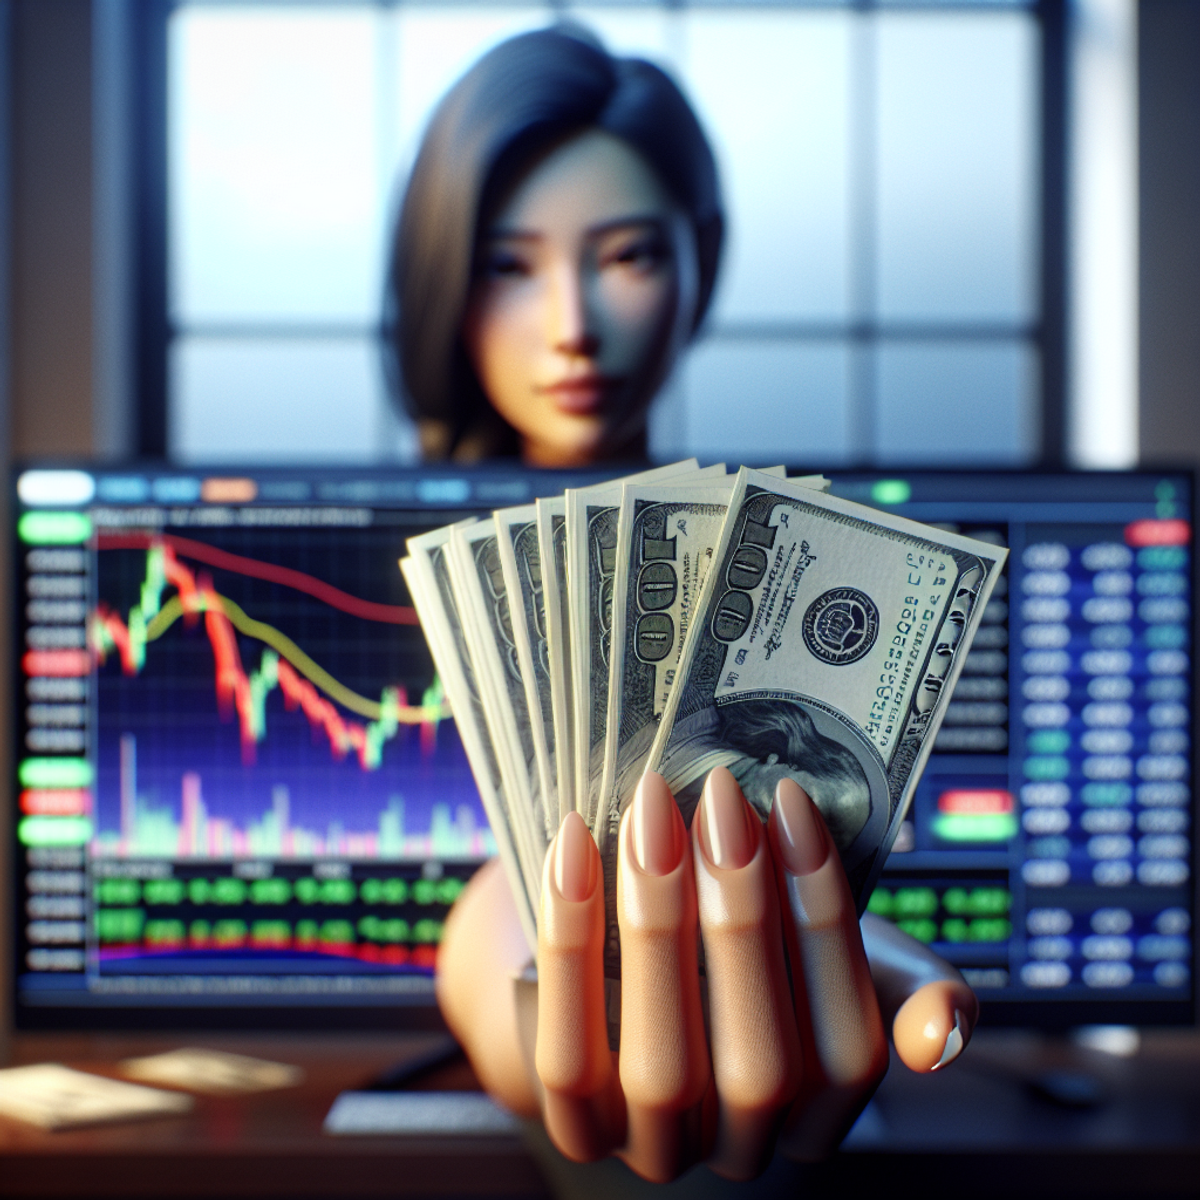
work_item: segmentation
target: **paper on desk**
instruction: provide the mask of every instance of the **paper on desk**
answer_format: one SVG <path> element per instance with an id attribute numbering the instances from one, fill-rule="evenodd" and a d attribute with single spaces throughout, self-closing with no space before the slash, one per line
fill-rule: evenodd
<path id="1" fill-rule="evenodd" d="M 305 1076 L 303 1070 L 297 1067 L 238 1054 L 203 1048 L 182 1048 L 157 1055 L 123 1060 L 119 1066 L 124 1075 L 138 1080 L 213 1094 L 257 1092 L 299 1085 Z"/>
<path id="2" fill-rule="evenodd" d="M 476 1092 L 342 1092 L 325 1118 L 323 1129 L 326 1134 L 337 1136 L 357 1135 L 482 1137 L 512 1135 L 520 1130 L 518 1118 L 498 1106 L 487 1095 Z"/>
<path id="3" fill-rule="evenodd" d="M 194 1104 L 191 1097 L 105 1078 L 51 1063 L 0 1070 L 0 1114 L 33 1124 L 48 1130 L 64 1130 L 87 1125 L 188 1112 Z"/>

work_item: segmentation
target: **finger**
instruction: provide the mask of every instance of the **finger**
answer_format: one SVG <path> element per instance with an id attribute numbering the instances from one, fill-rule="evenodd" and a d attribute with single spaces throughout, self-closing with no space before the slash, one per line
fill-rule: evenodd
<path id="1" fill-rule="evenodd" d="M 776 884 L 762 824 L 746 803 L 731 772 L 717 767 L 708 776 L 692 827 L 698 905 L 708 983 L 713 1071 L 719 1102 L 717 1136 L 710 1167 L 729 1178 L 752 1178 L 765 1166 L 781 1122 L 800 1085 L 802 1057 L 784 959 Z"/>
<path id="2" fill-rule="evenodd" d="M 627 1142 L 621 1157 L 637 1172 L 658 1183 L 672 1179 L 701 1158 L 701 1106 L 711 1075 L 700 996 L 694 871 L 682 816 L 663 778 L 647 771 L 621 823 L 618 848 L 617 907 L 621 944 L 621 1037 L 619 1073 L 627 1111 Z"/>
<path id="3" fill-rule="evenodd" d="M 544 1089 L 544 1118 L 548 1134 L 563 1154 L 577 1161 L 589 1161 L 606 1155 L 624 1140 L 624 1117 L 606 1034 L 602 957 L 604 918 L 600 857 L 582 817 L 573 812 L 567 815 L 545 859 L 538 939 L 539 1012 L 535 1056 L 536 1070 Z"/>
<path id="4" fill-rule="evenodd" d="M 838 856 L 820 813 L 805 792 L 790 778 L 779 783 L 769 822 L 769 835 L 791 924 L 787 932 L 799 1029 L 808 1055 L 802 1097 L 788 1125 L 787 1152 L 802 1158 L 821 1158 L 837 1146 L 885 1073 L 888 1061 L 886 1039 L 850 890 Z"/>
<path id="5" fill-rule="evenodd" d="M 968 1042 L 979 1017 L 978 1000 L 957 969 L 887 920 L 869 913 L 862 918 L 861 928 L 884 1018 L 892 1022 L 893 1040 L 900 1058 L 911 1070 L 926 1072 L 946 1066 L 955 1059 Z"/>

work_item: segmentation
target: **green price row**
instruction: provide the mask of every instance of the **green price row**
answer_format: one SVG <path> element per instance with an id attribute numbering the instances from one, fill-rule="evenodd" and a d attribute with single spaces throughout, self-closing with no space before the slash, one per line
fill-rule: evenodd
<path id="1" fill-rule="evenodd" d="M 279 877 L 248 881 L 233 876 L 214 879 L 155 879 L 143 881 L 123 878 L 102 879 L 95 884 L 95 898 L 99 904 L 126 907 L 140 904 L 172 906 L 188 901 L 198 905 L 284 905 L 296 901 L 302 904 L 348 905 L 360 901 L 369 905 L 434 904 L 451 905 L 466 885 L 462 879 L 447 877 L 439 880 L 391 878 L 369 878 L 357 884 L 352 880 L 303 877 L 295 880 Z"/>
<path id="2" fill-rule="evenodd" d="M 363 917 L 356 923 L 341 918 L 323 921 L 302 920 L 292 924 L 283 920 L 266 920 L 247 922 L 236 919 L 182 921 L 178 919 L 147 919 L 143 909 L 100 909 L 95 915 L 96 934 L 101 943 L 126 945 L 139 942 L 153 949 L 183 946 L 228 948 L 248 945 L 253 948 L 286 948 L 317 944 L 330 945 L 350 945 L 361 942 L 385 945 L 440 943 L 443 923 L 429 918 L 411 922 L 398 918 Z"/>
<path id="3" fill-rule="evenodd" d="M 925 944 L 936 942 L 955 944 L 994 944 L 1007 942 L 1012 932 L 1011 922 L 1005 918 L 982 917 L 969 920 L 951 918 L 943 921 L 939 927 L 937 922 L 928 918 L 906 918 L 896 921 L 897 927 Z"/>
<path id="4" fill-rule="evenodd" d="M 877 887 L 868 904 L 868 911 L 898 921 L 907 918 L 934 917 L 941 910 L 952 917 L 1003 917 L 1011 910 L 1011 893 L 1004 887 L 949 888 L 939 896 L 933 887 L 903 887 L 892 890 Z"/>

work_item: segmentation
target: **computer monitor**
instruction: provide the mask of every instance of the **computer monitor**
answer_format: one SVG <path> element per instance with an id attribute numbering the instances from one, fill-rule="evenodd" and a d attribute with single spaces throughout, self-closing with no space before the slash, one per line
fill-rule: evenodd
<path id="1" fill-rule="evenodd" d="M 149 465 L 128 469 L 26 467 L 14 475 L 14 1009 L 18 1027 L 223 1026 L 420 1027 L 437 1023 L 431 978 L 446 909 L 494 845 L 396 562 L 412 534 L 602 477 L 511 468 L 188 470 Z M 1192 683 L 1192 484 L 1189 475 L 1186 474 L 832 473 L 834 493 L 1010 546 L 1005 586 L 993 597 L 916 797 L 871 905 L 959 965 L 985 1002 L 988 1020 L 1042 1024 L 1193 1020 Z M 220 605 L 183 606 L 188 592 L 221 596 Z"/>

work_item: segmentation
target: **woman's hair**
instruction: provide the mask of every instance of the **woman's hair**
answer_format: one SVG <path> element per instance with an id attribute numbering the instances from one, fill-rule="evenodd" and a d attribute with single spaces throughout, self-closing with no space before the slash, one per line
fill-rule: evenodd
<path id="1" fill-rule="evenodd" d="M 707 309 L 716 276 L 723 230 L 717 173 L 711 149 L 691 108 L 671 79 L 648 61 L 610 56 L 584 29 L 561 26 L 514 37 L 491 50 L 450 90 L 434 113 L 414 164 L 393 239 L 384 311 L 385 362 L 392 390 L 418 424 L 425 457 L 469 459 L 517 452 L 516 435 L 493 410 L 468 360 L 460 336 L 482 222 L 539 152 L 577 131 L 594 127 L 620 138 L 642 155 L 689 217 L 695 231 L 700 283 L 694 329 Z"/>

